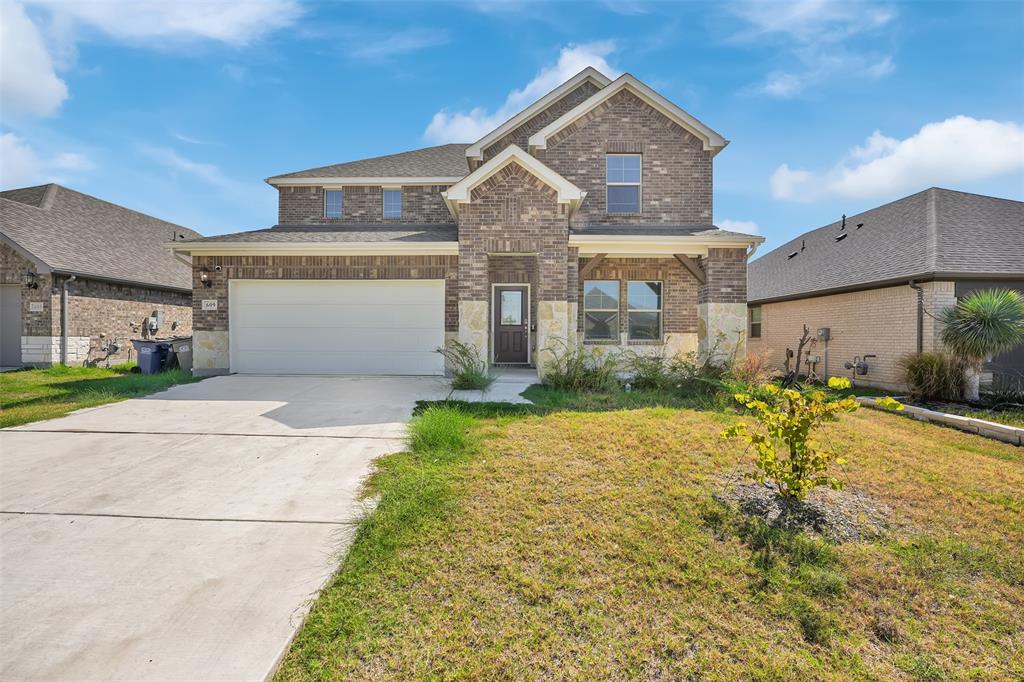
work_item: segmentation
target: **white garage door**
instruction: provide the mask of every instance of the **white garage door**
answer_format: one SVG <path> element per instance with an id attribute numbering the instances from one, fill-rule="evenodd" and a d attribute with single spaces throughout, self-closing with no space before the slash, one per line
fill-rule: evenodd
<path id="1" fill-rule="evenodd" d="M 443 359 L 435 351 L 444 342 L 444 280 L 424 280 L 326 281 L 322 280 L 274 281 L 265 280 L 231 280 L 229 302 L 231 371 L 241 373 L 301 374 L 352 374 L 443 375 Z"/>

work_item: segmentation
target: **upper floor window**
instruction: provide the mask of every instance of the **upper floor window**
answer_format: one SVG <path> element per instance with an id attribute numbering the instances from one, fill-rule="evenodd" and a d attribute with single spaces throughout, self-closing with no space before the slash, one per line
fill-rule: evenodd
<path id="1" fill-rule="evenodd" d="M 627 288 L 628 327 L 630 340 L 657 340 L 661 338 L 662 296 L 662 283 L 655 281 L 628 281 Z"/>
<path id="2" fill-rule="evenodd" d="M 324 216 L 327 218 L 341 218 L 343 207 L 343 192 L 340 190 L 327 190 L 324 194 Z"/>
<path id="3" fill-rule="evenodd" d="M 640 213 L 641 184 L 641 154 L 609 154 L 606 159 L 607 209 L 608 213 Z"/>
<path id="4" fill-rule="evenodd" d="M 761 338 L 762 324 L 762 310 L 761 306 L 751 306 L 749 309 L 749 338 Z"/>
<path id="5" fill-rule="evenodd" d="M 584 282 L 584 340 L 617 340 L 619 333 L 618 329 L 619 299 L 619 282 L 612 280 L 589 280 Z"/>
<path id="6" fill-rule="evenodd" d="M 402 214 L 402 193 L 400 189 L 383 189 L 383 217 L 388 218 L 400 218 Z"/>

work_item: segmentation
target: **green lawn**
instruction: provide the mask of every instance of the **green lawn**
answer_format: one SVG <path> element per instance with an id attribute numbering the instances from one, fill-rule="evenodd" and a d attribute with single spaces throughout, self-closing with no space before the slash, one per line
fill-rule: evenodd
<path id="1" fill-rule="evenodd" d="M 0 373 L 0 427 L 8 427 L 62 416 L 77 409 L 96 406 L 160 391 L 174 385 L 196 381 L 189 373 L 176 370 L 154 375 L 131 374 L 130 367 L 99 368 L 55 366 L 47 369 L 35 369 Z"/>
<path id="2" fill-rule="evenodd" d="M 410 451 L 381 458 L 366 492 L 378 499 L 332 583 L 321 595 L 278 672 L 278 680 L 333 679 L 772 679 L 1022 679 L 1024 669 L 1024 449 L 871 410 L 861 410 L 830 426 L 829 438 L 849 459 L 841 473 L 849 488 L 866 493 L 891 508 L 895 526 L 878 540 L 835 545 L 801 534 L 785 534 L 751 522 L 711 498 L 718 477 L 737 468 L 749 469 L 753 458 L 718 434 L 740 416 L 723 409 L 702 410 L 676 405 L 645 407 L 642 393 L 579 397 L 537 388 L 529 394 L 543 406 L 443 405 L 430 407 L 413 422 Z M 667 397 L 650 394 L 651 403 L 668 403 Z"/>

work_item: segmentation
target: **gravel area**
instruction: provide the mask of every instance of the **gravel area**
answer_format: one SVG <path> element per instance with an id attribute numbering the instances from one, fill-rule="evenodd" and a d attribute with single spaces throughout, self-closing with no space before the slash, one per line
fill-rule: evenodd
<path id="1" fill-rule="evenodd" d="M 818 488 L 810 492 L 802 502 L 791 502 L 782 497 L 774 484 L 761 484 L 747 478 L 742 473 L 733 473 L 720 480 L 715 499 L 734 508 L 747 515 L 759 517 L 773 526 L 790 530 L 816 533 L 829 540 L 839 543 L 863 540 L 879 536 L 890 526 L 891 509 L 864 493 L 853 489 L 837 490 Z"/>

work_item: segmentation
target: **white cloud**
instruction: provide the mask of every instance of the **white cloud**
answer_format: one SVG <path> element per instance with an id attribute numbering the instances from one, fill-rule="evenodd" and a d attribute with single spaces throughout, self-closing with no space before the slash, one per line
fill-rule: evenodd
<path id="1" fill-rule="evenodd" d="M 140 152 L 169 169 L 176 172 L 181 172 L 220 188 L 230 190 L 237 190 L 242 184 L 228 177 L 214 164 L 195 161 L 181 155 L 170 147 L 144 146 L 139 147 Z"/>
<path id="2" fill-rule="evenodd" d="M 794 2 L 742 2 L 730 6 L 731 13 L 745 23 L 745 28 L 732 37 L 733 41 L 761 46 L 776 41 L 785 55 L 795 63 L 792 67 L 772 70 L 762 82 L 749 86 L 748 91 L 779 98 L 792 98 L 821 83 L 841 78 L 859 77 L 876 80 L 891 74 L 896 68 L 891 55 L 877 53 L 866 46 L 864 37 L 857 38 L 857 44 L 847 47 L 846 43 L 864 33 L 876 33 L 892 23 L 896 16 L 892 9 L 864 2 L 840 3 L 827 0 L 798 0 Z"/>
<path id="3" fill-rule="evenodd" d="M 447 44 L 451 40 L 448 30 L 417 27 L 407 29 L 392 33 L 377 40 L 366 40 L 364 35 L 361 41 L 354 40 L 355 45 L 350 54 L 355 58 L 373 61 L 385 59 L 431 47 Z"/>
<path id="4" fill-rule="evenodd" d="M 869 198 L 889 196 L 915 191 L 931 186 L 948 185 L 979 180 L 1024 169 L 1024 126 L 1018 123 L 976 119 L 966 116 L 956 116 L 943 121 L 925 124 L 917 133 L 903 140 L 887 137 L 877 130 L 860 146 L 855 147 L 828 171 L 818 172 L 790 168 L 786 163 L 779 166 L 770 178 L 772 195 L 780 199 L 807 201 L 828 197 Z"/>
<path id="5" fill-rule="evenodd" d="M 12 132 L 4 132 L 0 137 L 0 187 L 10 188 L 55 181 L 64 181 L 63 172 L 79 173 L 94 169 L 94 164 L 82 154 L 71 152 L 63 152 L 50 156 L 39 153 L 21 137 Z"/>
<path id="6" fill-rule="evenodd" d="M 615 51 L 615 45 L 611 40 L 578 45 L 569 45 L 561 49 L 557 63 L 545 66 L 524 88 L 510 92 L 505 101 L 496 111 L 490 112 L 482 107 L 476 107 L 468 111 L 449 112 L 443 109 L 434 115 L 424 134 L 425 139 L 436 143 L 455 142 L 469 142 L 477 140 L 556 87 L 589 66 L 593 67 L 610 78 L 617 77 L 622 72 L 610 66 L 606 58 Z"/>
<path id="7" fill-rule="evenodd" d="M 161 0 L 114 0 L 71 2 L 64 0 L 29 0 L 34 4 L 45 7 L 59 20 L 71 20 L 98 30 L 113 38 L 127 42 L 136 42 L 157 39 L 206 39 L 236 45 L 244 45 L 291 24 L 302 14 L 302 8 L 296 0 L 260 0 L 256 2 L 234 2 L 227 0 L 199 0 L 183 2 L 172 2 Z"/>
<path id="8" fill-rule="evenodd" d="M 0 9 L 2 16 L 0 23 L 0 99 L 5 113 L 45 116 L 54 114 L 68 94 L 67 86 L 56 74 L 53 62 L 40 32 L 19 3 L 3 0 Z"/>
<path id="9" fill-rule="evenodd" d="M 751 221 L 724 219 L 716 222 L 718 228 L 728 231 L 737 232 L 754 235 L 759 234 L 759 230 L 757 222 Z"/>

